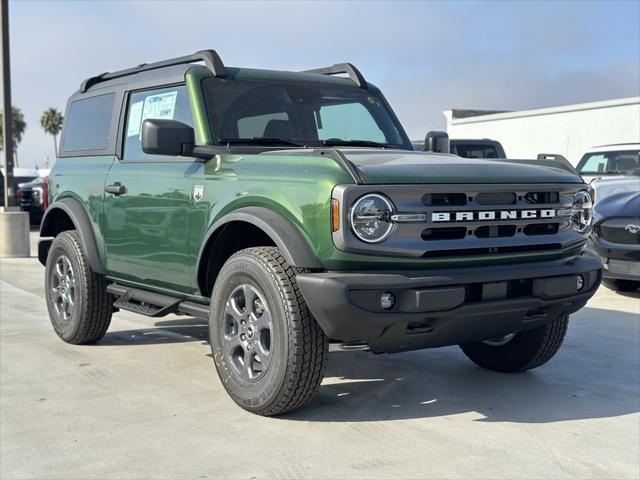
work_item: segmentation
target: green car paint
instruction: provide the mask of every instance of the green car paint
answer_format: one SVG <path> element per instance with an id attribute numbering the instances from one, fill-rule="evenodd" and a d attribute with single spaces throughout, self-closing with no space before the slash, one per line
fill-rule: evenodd
<path id="1" fill-rule="evenodd" d="M 275 151 L 256 154 L 217 154 L 206 161 L 185 157 L 175 162 L 158 161 L 126 162 L 115 156 L 81 156 L 60 158 L 53 169 L 50 181 L 53 202 L 68 197 L 76 198 L 88 212 L 102 261 L 106 268 L 108 278 L 126 285 L 137 286 L 194 300 L 205 301 L 207 292 L 201 292 L 197 280 L 198 256 L 205 238 L 212 226 L 226 215 L 246 206 L 261 206 L 276 212 L 292 224 L 302 236 L 324 269 L 338 271 L 366 271 L 415 270 L 508 264 L 558 259 L 578 255 L 586 240 L 582 239 L 560 250 L 520 252 L 457 257 L 415 258 L 344 252 L 334 245 L 331 228 L 331 201 L 333 189 L 338 185 L 355 184 L 354 178 L 335 159 L 312 151 L 281 152 Z M 556 165 L 548 166 L 533 163 L 466 159 L 447 155 L 429 155 L 413 151 L 343 149 L 346 157 L 351 161 L 366 184 L 503 184 L 582 183 L 577 175 Z M 186 72 L 185 78 L 197 145 L 214 145 L 214 141 L 202 90 L 202 81 L 213 75 L 207 68 L 196 66 Z M 227 81 L 241 78 L 318 83 L 317 75 L 228 68 Z M 104 185 L 126 185 L 126 194 L 118 196 L 105 195 Z M 328 84 L 356 89 L 347 78 L 326 77 L 323 81 Z M 203 192 L 199 198 L 193 197 L 196 190 Z"/>

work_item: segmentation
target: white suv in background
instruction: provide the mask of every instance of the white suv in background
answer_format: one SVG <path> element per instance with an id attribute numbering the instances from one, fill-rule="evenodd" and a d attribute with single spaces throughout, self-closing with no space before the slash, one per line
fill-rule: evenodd
<path id="1" fill-rule="evenodd" d="M 583 155 L 576 168 L 586 183 L 590 183 L 595 190 L 595 202 L 614 193 L 633 191 L 640 192 L 640 143 L 622 143 L 620 144 L 604 145 L 591 148 Z"/>

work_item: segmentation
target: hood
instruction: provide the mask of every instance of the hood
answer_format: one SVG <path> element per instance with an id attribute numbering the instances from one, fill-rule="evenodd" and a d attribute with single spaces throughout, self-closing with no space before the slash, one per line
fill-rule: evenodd
<path id="1" fill-rule="evenodd" d="M 640 191 L 640 176 L 617 176 L 614 178 L 597 178 L 590 183 L 595 193 L 595 201 L 596 203 L 612 195 L 620 193 L 636 193 Z"/>
<path id="2" fill-rule="evenodd" d="M 618 192 L 600 200 L 596 199 L 596 203 L 594 207 L 594 215 L 597 219 L 605 217 L 636 217 L 640 216 L 640 193 L 637 191 L 627 191 L 625 192 Z"/>
<path id="3" fill-rule="evenodd" d="M 566 166 L 552 160 L 471 159 L 445 154 L 438 154 L 401 150 L 349 149 L 340 149 L 341 153 L 354 165 L 365 183 L 370 184 L 404 184 L 487 183 L 583 183 L 580 176 Z"/>

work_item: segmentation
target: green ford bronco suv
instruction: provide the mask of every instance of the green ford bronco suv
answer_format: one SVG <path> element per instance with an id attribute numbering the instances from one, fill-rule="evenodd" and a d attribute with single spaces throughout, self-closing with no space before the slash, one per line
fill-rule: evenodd
<path id="1" fill-rule="evenodd" d="M 122 309 L 153 317 L 176 314 L 207 318 L 215 367 L 227 392 L 242 408 L 263 415 L 281 414 L 305 404 L 321 384 L 330 342 L 365 346 L 378 353 L 456 345 L 479 366 L 502 372 L 521 372 L 544 364 L 557 352 L 567 329 L 568 315 L 583 307 L 601 281 L 601 260 L 583 253 L 592 222 L 590 190 L 572 168 L 547 160 L 482 160 L 416 151 L 381 92 L 350 63 L 300 73 L 227 67 L 213 50 L 85 79 L 68 103 L 59 157 L 49 177 L 50 204 L 40 230 L 39 261 L 46 266 L 47 305 L 54 330 L 66 343 L 85 344 L 99 341 L 107 332 L 113 312 Z"/>

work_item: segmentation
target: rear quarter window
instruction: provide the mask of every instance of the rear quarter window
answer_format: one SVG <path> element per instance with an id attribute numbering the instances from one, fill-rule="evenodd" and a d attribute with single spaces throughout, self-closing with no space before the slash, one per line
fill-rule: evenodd
<path id="1" fill-rule="evenodd" d="M 63 152 L 98 151 L 106 150 L 109 144 L 109 139 L 113 114 L 115 93 L 106 94 L 73 101 L 69 107 L 68 111 L 62 148 Z"/>

